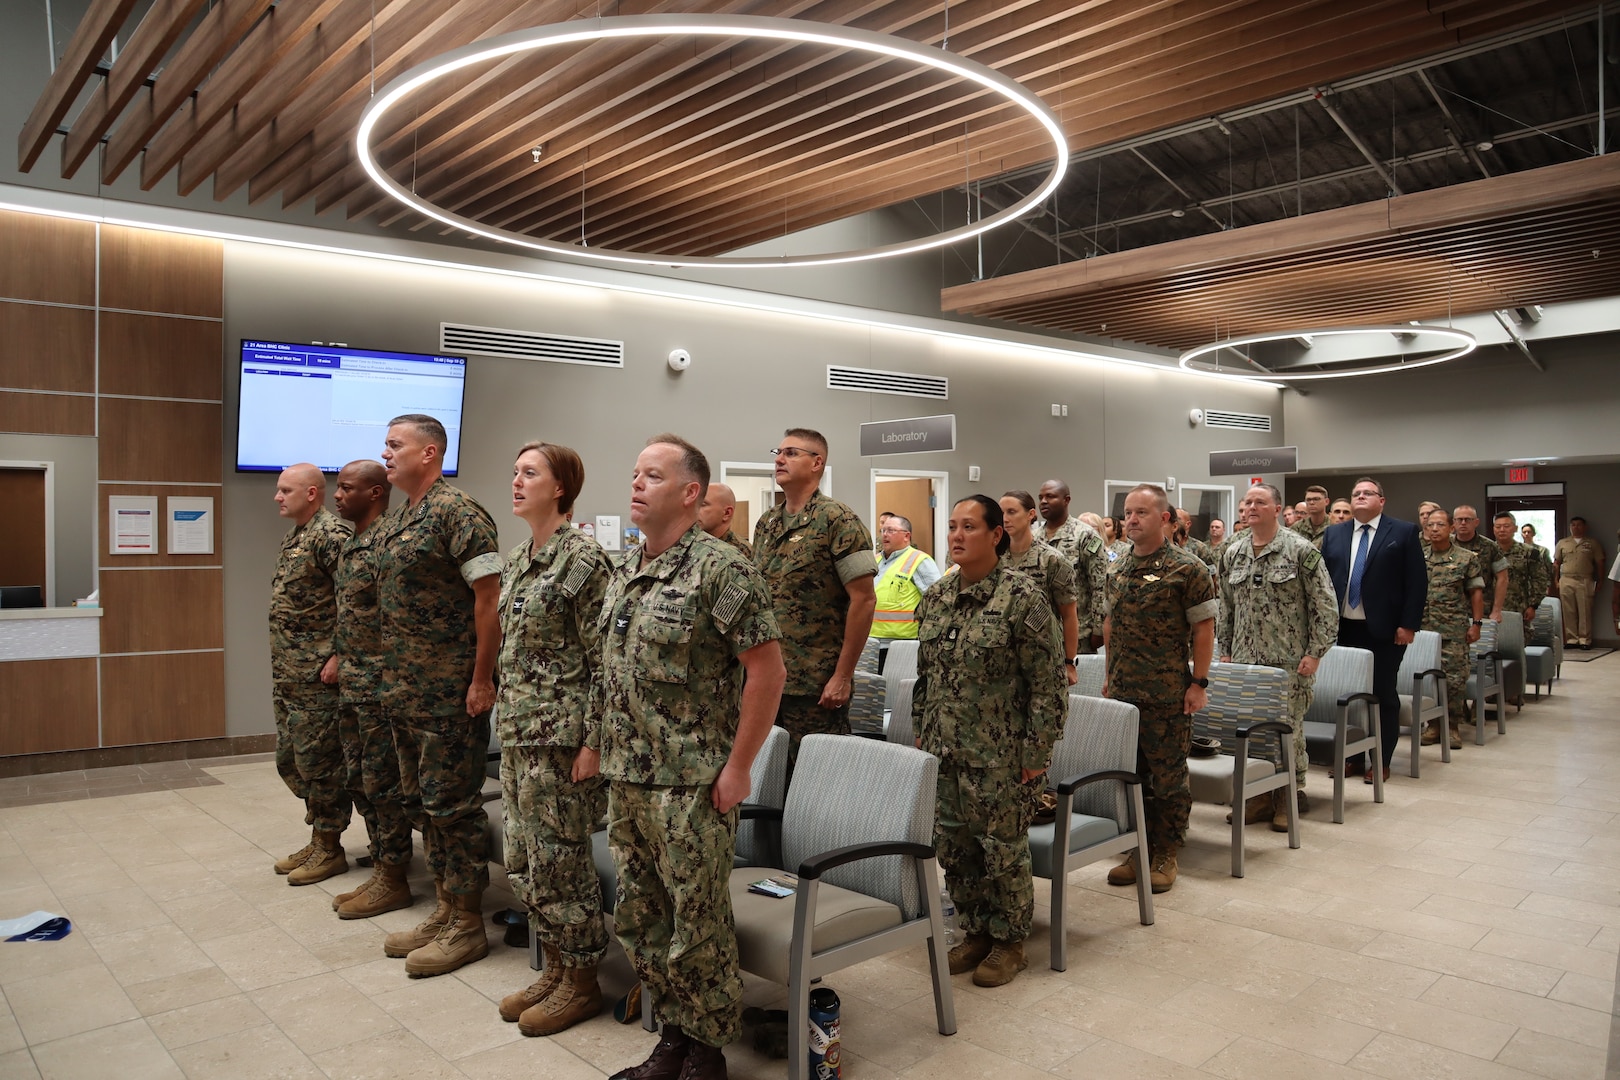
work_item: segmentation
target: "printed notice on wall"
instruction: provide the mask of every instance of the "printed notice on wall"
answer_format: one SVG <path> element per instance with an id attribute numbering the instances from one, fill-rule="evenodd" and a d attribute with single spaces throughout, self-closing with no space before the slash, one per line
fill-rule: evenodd
<path id="1" fill-rule="evenodd" d="M 108 496 L 109 531 L 109 554 L 114 555 L 149 555 L 158 553 L 157 536 L 158 500 L 156 496 Z"/>
<path id="2" fill-rule="evenodd" d="M 166 514 L 168 526 L 168 554 L 214 554 L 214 501 L 212 497 L 168 497 L 166 501 Z"/>
<path id="3" fill-rule="evenodd" d="M 595 521 L 595 537 L 605 550 L 615 552 L 622 550 L 621 518 L 616 515 L 597 515 Z"/>

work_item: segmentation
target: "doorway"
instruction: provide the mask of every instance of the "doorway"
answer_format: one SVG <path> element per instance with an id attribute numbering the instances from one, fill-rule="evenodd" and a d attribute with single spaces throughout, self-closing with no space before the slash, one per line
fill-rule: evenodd
<path id="1" fill-rule="evenodd" d="M 1234 488 L 1230 486 L 1183 484 L 1179 486 L 1178 496 L 1179 506 L 1189 511 L 1192 517 L 1189 535 L 1202 541 L 1207 540 L 1210 521 L 1217 519 L 1222 520 L 1231 532 Z"/>
<path id="2" fill-rule="evenodd" d="M 765 510 L 780 503 L 785 496 L 774 480 L 775 465 L 770 462 L 749 462 L 721 461 L 717 481 L 731 486 L 736 498 L 736 508 L 733 519 L 733 531 L 742 537 L 751 541 L 755 524 Z M 822 493 L 831 496 L 832 466 L 826 466 L 819 487 Z"/>
<path id="3" fill-rule="evenodd" d="M 54 605 L 54 516 L 52 463 L 44 462 L 0 461 L 0 504 L 8 509 L 8 527 L 0 531 L 0 586 L 38 586 L 48 607 Z"/>
<path id="4" fill-rule="evenodd" d="M 941 471 L 896 470 L 873 468 L 871 472 L 871 522 L 875 531 L 879 513 L 892 512 L 907 518 L 912 522 L 912 546 L 929 555 L 943 568 L 947 562 L 947 553 L 943 551 L 949 505 L 948 483 L 949 473 Z"/>
<path id="5" fill-rule="evenodd" d="M 1567 500 L 1564 483 L 1554 483 L 1486 485 L 1488 520 L 1481 522 L 1481 528 L 1494 535 L 1494 520 L 1497 513 L 1513 513 L 1516 523 L 1514 539 L 1522 541 L 1521 528 L 1528 523 L 1535 527 L 1537 546 L 1542 547 L 1550 560 L 1553 549 L 1567 529 Z"/>

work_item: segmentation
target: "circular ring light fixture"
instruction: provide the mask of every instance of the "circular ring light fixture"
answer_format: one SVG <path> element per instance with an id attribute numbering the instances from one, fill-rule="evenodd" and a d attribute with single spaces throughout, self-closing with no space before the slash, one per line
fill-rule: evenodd
<path id="1" fill-rule="evenodd" d="M 986 66 L 939 49 L 887 35 L 846 27 L 778 17 L 706 15 L 637 15 L 564 23 L 506 34 L 457 48 L 400 75 L 377 93 L 363 113 L 357 133 L 357 154 L 366 172 L 390 196 L 427 217 L 486 238 L 550 254 L 588 258 L 607 263 L 655 266 L 740 268 L 834 265 L 899 256 L 938 248 L 982 234 L 1033 211 L 1058 187 L 1068 167 L 1068 147 L 1059 121 L 1042 100 L 1011 79 Z M 375 128 L 407 95 L 467 66 L 560 45 L 639 37 L 665 38 L 673 36 L 740 37 L 823 45 L 905 60 L 977 83 L 1027 112 L 1051 136 L 1054 158 L 1052 168 L 1034 192 L 1001 211 L 971 224 L 920 239 L 857 250 L 799 256 L 706 257 L 670 256 L 552 242 L 484 224 L 434 205 L 393 180 L 373 158 L 370 143 Z"/>
<path id="2" fill-rule="evenodd" d="M 1400 371 L 1408 371 L 1444 363 L 1469 354 L 1477 347 L 1477 339 L 1470 333 L 1452 328 L 1410 324 L 1278 332 L 1244 336 L 1204 345 L 1183 352 L 1179 358 L 1179 367 L 1189 371 L 1260 382 L 1290 382 L 1348 378 Z M 1442 338 L 1455 346 L 1451 351 L 1417 360 L 1344 370 L 1292 374 L 1269 371 L 1236 371 L 1217 367 L 1207 362 L 1199 363 L 1201 358 L 1220 351 L 1255 344 L 1305 337 L 1362 336 L 1391 335 L 1411 337 L 1433 336 Z"/>

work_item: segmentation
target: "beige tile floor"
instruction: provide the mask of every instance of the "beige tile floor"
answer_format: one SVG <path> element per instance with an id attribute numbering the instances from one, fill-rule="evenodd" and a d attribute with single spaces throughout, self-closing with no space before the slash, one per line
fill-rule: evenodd
<path id="1" fill-rule="evenodd" d="M 1047 970 L 1047 906 L 1038 903 L 1032 967 L 1011 986 L 988 992 L 957 978 L 958 1035 L 939 1037 L 921 948 L 869 963 L 828 980 L 843 998 L 846 1076 L 861 1078 L 1191 1077 L 1592 1078 L 1604 1076 L 1611 1037 L 1620 910 L 1620 657 L 1567 665 L 1554 697 L 1528 704 L 1503 737 L 1427 765 L 1421 782 L 1396 774 L 1381 808 L 1355 783 L 1343 826 L 1317 808 L 1305 821 L 1302 851 L 1265 829 L 1251 829 L 1247 878 L 1229 878 L 1220 809 L 1198 807 L 1179 885 L 1159 900 L 1156 926 L 1139 927 L 1132 893 L 1107 887 L 1098 866 L 1071 875 L 1070 970 Z M 0 916 L 45 909 L 70 915 L 76 930 L 60 943 L 0 944 L 0 1078 L 506 1077 L 595 1078 L 644 1057 L 650 1037 L 605 1017 L 549 1039 L 526 1039 L 496 1016 L 495 1000 L 531 980 L 523 951 L 504 947 L 492 925 L 492 956 L 451 976 L 413 981 L 380 952 L 383 933 L 418 922 L 426 906 L 364 922 L 337 921 L 327 898 L 362 878 L 360 869 L 315 887 L 289 888 L 268 863 L 303 842 L 301 816 L 264 756 L 204 764 L 205 779 L 176 773 L 177 787 L 85 796 L 128 779 L 77 773 L 69 787 L 0 781 Z M 733 1077 L 783 1077 L 784 1065 L 737 1046 L 727 1052 Z M 628 965 L 614 946 L 605 977 L 613 994 L 629 985 Z M 770 1003 L 778 989 L 750 980 L 749 1001 Z M 498 874 L 485 908 L 512 903 Z M 1320 801 L 1330 785 L 1314 771 L 1310 788 Z M 413 876 L 419 893 L 432 893 L 419 861 Z"/>

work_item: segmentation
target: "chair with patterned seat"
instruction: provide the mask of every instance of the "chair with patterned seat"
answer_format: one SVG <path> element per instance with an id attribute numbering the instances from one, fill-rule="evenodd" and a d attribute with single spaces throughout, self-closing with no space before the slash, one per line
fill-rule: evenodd
<path id="1" fill-rule="evenodd" d="M 1563 658 L 1562 605 L 1559 598 L 1548 597 L 1541 600 L 1531 631 L 1530 642 L 1525 649 L 1526 659 L 1525 682 L 1535 687 L 1535 697 L 1538 701 L 1544 684 L 1547 694 L 1552 695 L 1552 682 L 1560 676 Z"/>
<path id="2" fill-rule="evenodd" d="M 1302 727 L 1310 760 L 1328 764 L 1333 772 L 1332 821 L 1343 824 L 1345 795 L 1345 761 L 1351 757 L 1371 752 L 1374 760 L 1381 760 L 1381 739 L 1378 702 L 1373 692 L 1373 656 L 1368 650 L 1333 645 L 1322 656 L 1315 676 L 1313 698 Z M 1383 802 L 1381 791 L 1375 790 L 1375 802 Z"/>

